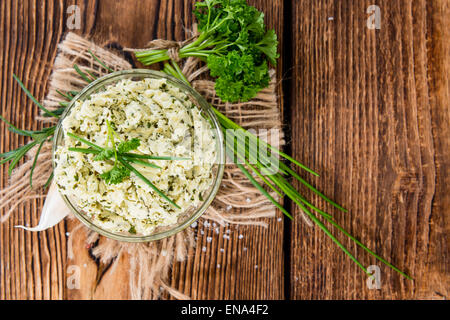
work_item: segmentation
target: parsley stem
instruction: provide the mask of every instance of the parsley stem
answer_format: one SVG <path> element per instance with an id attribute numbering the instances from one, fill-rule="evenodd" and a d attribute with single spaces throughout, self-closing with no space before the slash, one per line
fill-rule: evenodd
<path id="1" fill-rule="evenodd" d="M 177 73 L 179 77 L 177 78 L 181 78 L 184 82 L 188 83 L 189 82 L 185 76 L 184 75 L 181 69 L 177 63 L 175 61 L 171 60 L 172 64 L 173 67 L 176 72 L 176 75 Z"/>

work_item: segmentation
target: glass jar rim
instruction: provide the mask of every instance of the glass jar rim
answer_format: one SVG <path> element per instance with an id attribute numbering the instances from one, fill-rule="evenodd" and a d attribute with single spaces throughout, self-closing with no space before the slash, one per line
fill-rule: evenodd
<path id="1" fill-rule="evenodd" d="M 220 148 L 216 148 L 217 156 L 217 168 L 212 187 L 207 196 L 198 208 L 196 208 L 193 214 L 181 224 L 175 224 L 175 227 L 170 229 L 148 235 L 128 235 L 111 232 L 100 227 L 87 218 L 87 216 L 79 211 L 66 196 L 61 193 L 60 194 L 66 204 L 75 216 L 86 226 L 90 229 L 106 237 L 116 240 L 126 242 L 148 242 L 158 240 L 169 237 L 185 229 L 197 220 L 207 209 L 214 199 L 217 193 L 222 181 L 225 165 L 225 153 L 223 133 L 218 119 L 208 102 L 197 92 L 182 81 L 172 76 L 162 72 L 146 69 L 132 69 L 113 72 L 97 79 L 90 83 L 85 87 L 71 100 L 61 116 L 55 130 L 52 149 L 52 159 L 53 171 L 56 167 L 55 158 L 55 153 L 58 146 L 58 137 L 63 134 L 62 121 L 70 112 L 77 101 L 92 94 L 100 87 L 129 77 L 140 76 L 144 78 L 165 79 L 194 98 L 199 107 L 206 112 L 215 132 L 216 138 L 216 144 Z"/>

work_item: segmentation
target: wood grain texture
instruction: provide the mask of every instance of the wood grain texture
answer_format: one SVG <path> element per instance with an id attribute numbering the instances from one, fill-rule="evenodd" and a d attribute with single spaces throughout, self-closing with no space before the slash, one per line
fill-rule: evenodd
<path id="1" fill-rule="evenodd" d="M 62 34 L 62 26 L 63 15 L 61 3 L 50 1 L 38 4 L 34 1 L 19 2 L 15 1 L 1 1 L 0 6 L 0 25 L 1 105 L 1 114 L 20 127 L 36 129 L 38 125 L 32 120 L 38 111 L 26 97 L 12 77 L 13 73 L 17 74 L 34 94 L 40 99 L 44 96 L 51 68 L 56 52 L 56 46 Z M 0 299 L 57 299 L 63 297 L 66 253 L 65 227 L 63 223 L 52 229 L 38 234 L 25 232 L 13 227 L 17 225 L 37 225 L 43 200 L 34 200 L 18 208 L 12 218 L 0 226 L 0 276 Z M 0 128 L 1 134 L 0 152 L 15 148 L 24 143 L 23 137 L 8 133 L 2 123 Z M 7 182 L 7 168 L 3 166 L 0 169 L 2 188 Z"/>
<path id="2" fill-rule="evenodd" d="M 312 231 L 296 220 L 292 226 L 291 255 L 298 261 L 291 261 L 291 299 L 371 299 L 438 298 L 449 297 L 449 256 L 448 239 L 450 206 L 448 193 L 449 165 L 449 109 L 448 105 L 449 85 L 448 29 L 442 24 L 449 16 L 449 1 L 291 1 L 295 23 L 292 36 L 294 68 L 291 94 L 292 130 L 292 147 L 294 156 L 321 173 L 321 178 L 311 179 L 315 185 L 349 209 L 348 213 L 335 212 L 336 221 L 378 253 L 414 277 L 416 281 L 408 281 L 370 257 L 340 234 L 339 239 L 367 266 L 375 264 L 381 267 L 381 290 L 369 290 L 366 284 L 366 277 L 348 257 L 317 228 Z M 367 29 L 367 7 L 377 4 L 381 10 L 381 29 Z M 323 205 L 316 197 L 315 203 Z"/>
<path id="3" fill-rule="evenodd" d="M 278 87 L 290 139 L 290 148 L 296 158 L 321 173 L 321 177 L 309 181 L 350 210 L 346 214 L 332 211 L 339 223 L 377 252 L 415 277 L 415 282 L 405 281 L 339 235 L 339 239 L 366 265 L 376 264 L 381 267 L 382 290 L 368 290 L 365 275 L 319 230 L 305 227 L 299 218 L 292 223 L 271 219 L 268 229 L 240 227 L 221 228 L 218 235 L 209 227 L 199 226 L 200 233 L 187 261 L 173 265 L 171 285 L 197 299 L 333 299 L 360 299 L 449 298 L 449 228 L 450 142 L 449 85 L 450 65 L 449 30 L 446 25 L 450 14 L 449 1 L 351 0 L 254 0 L 249 1 L 265 12 L 267 23 L 278 31 L 282 57 L 277 69 L 279 79 L 286 78 Z M 15 72 L 39 100 L 44 97 L 58 44 L 67 30 L 68 7 L 74 3 L 81 9 L 81 28 L 77 33 L 91 37 L 96 43 L 112 47 L 142 47 L 153 38 L 184 39 L 186 30 L 194 23 L 191 0 L 100 0 L 0 1 L 0 87 L 1 114 L 23 128 L 38 128 L 32 120 L 37 112 L 12 78 Z M 75 259 L 68 259 L 66 233 L 74 231 L 72 222 L 61 223 L 53 229 L 37 234 L 13 228 L 18 224 L 37 225 L 42 201 L 37 199 L 19 208 L 10 220 L 0 226 L 0 299 L 130 299 L 127 272 L 129 266 L 127 254 L 122 256 L 115 270 L 94 260 L 85 246 L 85 239 L 79 236 L 73 244 Z M 20 146 L 24 140 L 6 131 L 0 123 L 0 152 Z M 381 30 L 371 30 L 366 27 L 367 6 L 377 4 L 381 10 Z M 66 285 L 71 265 L 81 269 L 81 289 L 69 289 Z M 0 188 L 7 184 L 7 167 L 1 166 Z M 318 198 L 303 190 L 317 205 L 325 206 Z M 231 240 L 224 240 L 223 235 L 229 228 Z"/>
<path id="4" fill-rule="evenodd" d="M 181 40 L 186 38 L 186 30 L 193 24 L 192 1 L 167 0 L 129 1 L 104 1 L 60 1 L 53 10 L 53 1 L 44 1 L 40 11 L 48 13 L 36 22 L 35 13 L 16 13 L 15 9 L 8 7 L 9 3 L 3 4 L 2 21 L 4 41 L 12 42 L 23 63 L 6 61 L 3 65 L 9 68 L 21 68 L 25 59 L 30 59 L 30 50 L 45 52 L 44 58 L 49 67 L 45 76 L 39 63 L 32 66 L 35 73 L 41 72 L 38 91 L 31 82 L 25 81 L 38 99 L 44 96 L 49 72 L 56 50 L 56 45 L 66 30 L 67 8 L 74 4 L 79 7 L 81 16 L 81 28 L 75 32 L 89 37 L 98 44 L 114 48 L 129 47 L 142 47 L 153 38 L 163 38 Z M 271 219 L 269 229 L 240 227 L 220 228 L 218 234 L 210 227 L 199 226 L 200 232 L 197 239 L 196 248 L 191 250 L 189 259 L 185 262 L 174 265 L 171 285 L 193 298 L 204 299 L 280 299 L 284 297 L 283 221 Z M 77 238 L 72 245 L 75 255 L 75 259 L 67 259 L 65 232 L 73 232 L 73 222 L 61 223 L 56 230 L 60 231 L 58 244 L 48 248 L 46 266 L 35 265 L 35 274 L 49 269 L 49 265 L 58 267 L 56 284 L 54 271 L 41 274 L 36 278 L 42 283 L 34 283 L 24 276 L 25 266 L 29 266 L 30 259 L 20 248 L 28 246 L 30 254 L 39 252 L 34 239 L 28 239 L 29 233 L 13 228 L 18 222 L 15 218 L 2 226 L 2 275 L 1 292 L 4 299 L 25 298 L 111 299 L 130 299 L 128 273 L 129 263 L 127 255 L 123 255 L 115 268 L 110 268 L 93 259 L 83 237 Z M 35 109 L 12 97 L 23 95 L 12 82 L 11 73 L 3 72 L 2 83 L 14 88 L 14 93 L 7 91 L 3 94 L 2 106 L 7 112 L 3 114 L 15 121 L 15 117 L 27 115 L 28 122 L 19 123 L 25 128 L 36 113 Z M 266 15 L 267 24 L 281 32 L 282 28 L 283 1 L 268 1 L 253 1 L 260 9 L 271 8 Z M 28 43 L 29 48 L 21 44 L 22 38 L 28 35 L 26 30 L 22 30 L 11 39 L 5 34 L 24 25 L 42 29 L 35 38 L 31 37 Z M 69 289 L 64 283 L 72 274 L 73 266 L 79 268 L 81 277 L 81 289 Z M 32 224 L 37 224 L 40 206 L 20 209 L 23 217 L 34 216 Z M 4 137 L 12 142 L 2 143 L 3 151 L 24 142 L 11 133 Z M 59 290 L 51 295 L 34 296 L 20 288 L 27 285 L 31 290 Z M 14 54 L 5 47 L 4 56 L 10 59 Z M 229 231 L 230 241 L 222 238 Z M 20 15 L 22 21 L 9 20 Z M 58 35 L 44 32 L 50 30 Z M 15 260 L 5 264 L 10 258 Z M 278 71 L 281 76 L 281 63 Z M 42 235 L 31 234 L 36 238 Z M 47 21 L 44 26 L 40 21 Z M 23 78 L 27 80 L 28 72 Z"/>

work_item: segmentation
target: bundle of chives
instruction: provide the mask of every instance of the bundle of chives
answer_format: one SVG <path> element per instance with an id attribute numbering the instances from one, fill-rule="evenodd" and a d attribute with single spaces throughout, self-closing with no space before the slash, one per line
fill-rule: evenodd
<path id="1" fill-rule="evenodd" d="M 232 130 L 234 137 L 231 141 L 226 139 L 225 144 L 226 154 L 238 167 L 255 187 L 289 218 L 293 219 L 292 215 L 257 181 L 250 171 L 260 178 L 268 188 L 272 190 L 281 197 L 286 196 L 298 206 L 300 210 L 318 226 L 329 237 L 367 274 L 371 275 L 361 262 L 336 238 L 315 213 L 322 217 L 356 244 L 371 255 L 397 272 L 408 279 L 412 278 L 371 250 L 350 234 L 335 221 L 331 215 L 313 205 L 290 184 L 287 179 L 294 178 L 324 200 L 341 211 L 348 212 L 344 208 L 327 197 L 304 179 L 286 163 L 279 161 L 279 172 L 273 172 L 264 164 L 273 163 L 275 154 L 315 176 L 320 176 L 315 172 L 285 153 L 262 140 L 252 133 L 246 130 L 227 117 L 211 105 L 212 109 L 218 118 L 225 136 L 228 130 Z M 165 63 L 163 71 L 181 80 L 190 85 L 177 64 L 171 60 L 171 64 Z"/>

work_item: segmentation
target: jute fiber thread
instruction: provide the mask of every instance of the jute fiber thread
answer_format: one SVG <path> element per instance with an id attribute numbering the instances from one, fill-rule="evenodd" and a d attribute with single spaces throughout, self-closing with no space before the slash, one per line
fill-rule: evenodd
<path id="1" fill-rule="evenodd" d="M 85 232 L 88 244 L 98 243 L 92 248 L 92 254 L 106 264 L 112 263 L 110 272 L 114 272 L 116 263 L 125 251 L 129 256 L 130 265 L 129 272 L 129 284 L 132 299 L 158 299 L 164 289 L 177 299 L 190 298 L 168 285 L 172 264 L 177 261 L 184 261 L 187 257 L 188 249 L 195 245 L 193 228 L 189 228 L 172 237 L 154 242 L 137 244 L 120 242 L 102 237 L 78 223 L 70 234 L 68 241 L 68 258 L 73 259 L 75 253 L 72 248 L 73 237 L 80 236 L 80 232 Z M 57 109 L 62 97 L 56 92 L 79 91 L 87 84 L 72 67 L 76 63 L 84 72 L 88 71 L 97 76 L 101 76 L 109 72 L 89 54 L 89 49 L 102 61 L 113 70 L 132 69 L 130 63 L 114 53 L 104 49 L 85 39 L 69 32 L 59 46 L 59 51 L 55 60 L 48 93 L 44 101 L 45 107 L 51 110 Z M 276 210 L 269 200 L 255 188 L 235 165 L 227 163 L 221 187 L 214 201 L 200 220 L 211 220 L 222 226 L 231 224 L 267 227 L 264 218 L 275 217 Z M 269 87 L 263 90 L 250 102 L 230 104 L 221 102 L 214 92 L 214 82 L 199 78 L 208 69 L 195 58 L 186 58 L 182 67 L 183 72 L 196 90 L 228 117 L 245 128 L 253 128 L 276 129 L 282 134 L 280 113 L 277 102 L 275 85 L 276 81 L 275 72 L 271 70 L 271 82 Z M 34 175 L 33 190 L 29 186 L 29 176 L 36 148 L 30 151 L 25 162 L 13 171 L 9 185 L 0 192 L 1 222 L 6 221 L 18 206 L 31 199 L 45 197 L 43 186 L 47 180 L 52 168 L 51 142 L 47 142 L 43 147 L 38 159 Z M 169 54 L 179 61 L 177 50 L 181 43 L 157 39 L 150 44 L 154 47 L 165 48 L 176 48 Z M 38 120 L 44 123 L 49 122 L 56 124 L 56 120 L 40 116 Z M 277 146 L 281 146 L 285 143 L 281 134 Z"/>

